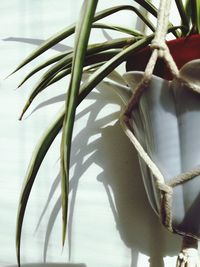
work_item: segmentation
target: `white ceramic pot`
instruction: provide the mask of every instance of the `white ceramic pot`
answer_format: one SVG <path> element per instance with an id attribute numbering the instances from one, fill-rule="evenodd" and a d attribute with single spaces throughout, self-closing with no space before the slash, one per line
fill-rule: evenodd
<path id="1" fill-rule="evenodd" d="M 200 94 L 196 93 L 179 81 L 168 81 L 153 75 L 148 89 L 143 94 L 136 109 L 132 113 L 132 128 L 135 135 L 140 143 L 159 169 L 167 181 L 180 174 L 193 169 L 200 165 Z M 182 235 L 191 236 L 196 238 L 200 238 L 200 177 L 198 176 L 173 188 L 172 205 L 172 223 L 173 231 Z M 146 190 L 151 204 L 156 213 L 159 215 L 160 205 L 160 192 L 156 186 L 155 179 L 144 162 L 140 160 L 142 174 Z M 195 60 L 184 65 L 180 71 L 180 76 L 185 80 L 197 86 L 200 85 L 200 60 Z M 143 72 L 127 72 L 124 77 L 133 92 L 143 77 Z"/>

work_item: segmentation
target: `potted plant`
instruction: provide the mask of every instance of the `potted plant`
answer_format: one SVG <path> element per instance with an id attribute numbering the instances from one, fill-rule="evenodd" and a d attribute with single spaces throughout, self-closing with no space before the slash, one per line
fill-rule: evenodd
<path id="1" fill-rule="evenodd" d="M 39 142 L 33 154 L 26 176 L 20 199 L 17 223 L 17 231 L 16 238 L 18 263 L 20 266 L 20 244 L 23 221 L 28 200 L 38 171 L 47 152 L 60 130 L 62 130 L 62 139 L 60 148 L 62 185 L 61 191 L 62 203 L 63 225 L 63 245 L 65 241 L 67 220 L 68 198 L 69 169 L 71 142 L 76 110 L 80 102 L 106 77 L 111 73 L 123 62 L 127 62 L 127 69 L 143 71 L 151 53 L 149 46 L 155 35 L 155 25 L 137 8 L 132 5 L 125 5 L 117 6 L 95 13 L 98 1 L 90 0 L 84 2 L 78 23 L 71 25 L 55 35 L 51 37 L 41 45 L 16 68 L 13 73 L 17 71 L 56 44 L 75 33 L 75 41 L 74 48 L 70 51 L 57 54 L 53 57 L 42 63 L 31 71 L 18 86 L 20 86 L 36 73 L 47 67 L 49 68 L 39 80 L 33 90 L 25 105 L 20 118 L 20 120 L 37 95 L 49 86 L 58 81 L 67 75 L 71 75 L 68 90 L 66 94 L 66 101 L 65 105 L 60 113 L 48 128 Z M 181 18 L 181 25 L 175 26 L 169 23 L 168 28 L 168 33 L 172 33 L 176 40 L 168 42 L 169 48 L 179 68 L 180 68 L 187 62 L 195 58 L 199 58 L 198 46 L 200 42 L 199 36 L 200 24 L 199 13 L 200 3 L 198 0 L 192 1 L 187 1 L 185 6 L 181 0 L 176 0 L 176 4 Z M 97 22 L 122 10 L 129 10 L 136 14 L 146 25 L 152 32 L 148 35 L 138 31 L 117 26 Z M 92 28 L 97 28 L 113 30 L 126 33 L 128 37 L 90 45 L 88 43 L 89 38 Z M 135 2 L 156 18 L 159 10 L 147 0 L 135 0 Z M 155 74 L 165 79 L 171 79 L 169 72 L 166 71 L 161 60 L 156 67 Z M 140 130 L 137 137 L 142 143 L 148 134 L 148 130 L 144 135 Z M 123 86 L 120 95 L 130 96 L 127 87 Z M 143 177 L 152 177 L 145 165 L 143 167 L 144 173 Z M 81 84 L 82 76 L 85 71 L 90 77 Z M 156 193 L 151 190 L 150 200 L 155 199 Z M 186 52 L 186 44 L 188 44 L 188 50 L 193 46 L 192 53 Z M 141 78 L 137 77 L 134 81 L 136 85 Z M 187 69 L 182 71 L 184 75 L 188 73 Z M 186 240 L 193 243 L 193 237 Z M 158 80 L 162 85 L 163 81 Z M 160 69 L 165 69 L 161 73 Z M 189 71 L 191 70 L 191 66 L 189 66 Z M 148 146 L 148 142 L 144 144 Z M 138 58 L 140 58 L 138 65 Z"/>

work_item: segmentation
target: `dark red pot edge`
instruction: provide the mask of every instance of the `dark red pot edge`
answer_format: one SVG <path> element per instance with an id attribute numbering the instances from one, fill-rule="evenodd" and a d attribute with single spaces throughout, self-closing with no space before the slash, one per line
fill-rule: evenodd
<path id="1" fill-rule="evenodd" d="M 199 59 L 200 57 L 200 36 L 199 34 L 197 35 L 192 35 L 168 41 L 167 40 L 167 44 L 174 60 L 176 63 L 179 69 L 185 64 L 190 61 L 195 59 Z M 147 64 L 151 54 L 151 50 L 149 46 L 138 51 L 129 57 L 126 63 L 126 71 L 144 71 L 145 68 Z M 159 59 L 156 64 L 154 71 L 154 74 L 160 77 L 170 80 L 172 79 L 172 76 L 162 59 Z"/>

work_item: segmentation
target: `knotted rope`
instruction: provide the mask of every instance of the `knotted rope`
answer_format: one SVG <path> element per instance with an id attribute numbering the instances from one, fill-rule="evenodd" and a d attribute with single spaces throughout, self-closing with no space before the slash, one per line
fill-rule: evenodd
<path id="1" fill-rule="evenodd" d="M 152 40 L 151 45 L 152 53 L 144 72 L 143 78 L 134 91 L 126 108 L 120 119 L 122 127 L 136 149 L 139 155 L 144 161 L 151 171 L 154 176 L 156 180 L 157 186 L 161 193 L 161 197 L 160 214 L 162 222 L 170 231 L 174 232 L 172 224 L 172 202 L 173 188 L 178 185 L 183 183 L 199 175 L 200 175 L 200 166 L 188 172 L 183 173 L 174 178 L 167 182 L 166 183 L 164 177 L 156 165 L 149 156 L 143 148 L 140 143 L 135 136 L 132 130 L 130 122 L 132 112 L 137 106 L 141 96 L 148 87 L 151 80 L 154 68 L 158 58 L 163 58 L 167 66 L 175 79 L 180 81 L 194 91 L 200 93 L 199 89 L 196 85 L 188 83 L 179 76 L 179 71 L 174 61 L 166 44 L 165 38 L 167 33 L 171 0 L 160 0 L 159 12 L 158 13 L 157 25 L 154 39 Z M 177 266 L 187 266 L 182 264 L 182 258 L 186 259 L 190 254 L 193 255 L 195 250 L 185 247 L 180 254 L 178 259 L 181 265 L 177 263 Z M 197 265 L 190 265 L 193 266 L 199 266 Z M 184 257 L 180 256 L 184 254 Z"/>
<path id="2" fill-rule="evenodd" d="M 156 179 L 157 185 L 161 192 L 161 216 L 163 224 L 172 232 L 171 204 L 172 194 L 172 186 L 165 183 L 165 180 L 162 174 L 155 164 L 144 150 L 140 143 L 134 135 L 131 129 L 131 126 L 129 122 L 131 115 L 132 111 L 137 105 L 144 90 L 149 86 L 155 65 L 157 61 L 158 57 L 162 57 L 173 74 L 178 80 L 179 76 L 179 72 L 177 67 L 172 57 L 166 44 L 165 39 L 168 27 L 168 22 L 171 0 L 161 0 L 160 3 L 158 15 L 157 26 L 154 39 L 152 40 L 151 45 L 152 53 L 143 75 L 143 77 L 133 94 L 122 117 L 121 122 L 125 132 L 134 145 L 140 156 L 145 162 L 152 172 Z"/>
<path id="3" fill-rule="evenodd" d="M 198 251 L 198 241 L 193 238 L 187 237 L 185 237 L 183 238 L 182 249 L 178 256 L 177 260 L 176 267 L 199 267 L 200 265 L 200 261 Z"/>
<path id="4" fill-rule="evenodd" d="M 158 58 L 163 58 L 174 77 L 178 79 L 179 77 L 179 71 L 171 55 L 167 45 L 166 44 L 165 39 L 167 32 L 168 28 L 169 14 L 171 2 L 171 0 L 161 0 L 160 3 L 158 14 L 157 25 L 154 38 L 151 43 L 151 49 L 153 50 L 150 58 L 145 69 L 143 77 L 141 81 L 134 92 L 128 104 L 127 108 L 125 112 L 128 117 L 131 113 L 134 108 L 137 104 L 142 94 L 149 84 L 153 73 L 154 68 Z"/>

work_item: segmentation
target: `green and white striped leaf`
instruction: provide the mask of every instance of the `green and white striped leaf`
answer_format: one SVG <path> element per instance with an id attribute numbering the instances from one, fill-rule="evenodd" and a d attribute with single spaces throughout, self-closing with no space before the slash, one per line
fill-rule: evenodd
<path id="1" fill-rule="evenodd" d="M 45 132 L 42 137 L 35 149 L 32 155 L 32 157 L 30 161 L 24 181 L 24 185 L 23 185 L 19 203 L 18 210 L 17 220 L 16 233 L 16 244 L 17 256 L 18 264 L 20 267 L 20 255 L 21 239 L 21 235 L 24 216 L 29 196 L 34 182 L 38 171 L 46 154 L 52 143 L 58 134 L 62 126 L 62 125 L 64 118 L 64 108 L 63 108 L 56 118 L 53 121 L 53 122 Z"/>
<path id="2" fill-rule="evenodd" d="M 189 28 L 189 20 L 186 13 L 183 2 L 181 1 L 183 0 L 175 0 L 177 8 L 179 12 L 182 23 L 182 24 L 184 27 L 182 31 L 184 35 L 188 32 Z"/>
<path id="3" fill-rule="evenodd" d="M 144 9 L 155 17 L 157 17 L 157 8 L 150 2 L 152 1 L 146 0 L 132 0 L 137 3 L 144 8 Z"/>
<path id="4" fill-rule="evenodd" d="M 192 28 L 190 30 L 189 34 L 199 34 L 200 32 L 200 1 L 198 0 L 187 0 L 185 5 L 185 9 L 187 17 L 188 17 L 192 24 Z"/>
<path id="5" fill-rule="evenodd" d="M 19 118 L 21 120 L 24 114 L 29 107 L 36 96 L 47 87 L 52 79 L 60 72 L 64 69 L 69 68 L 67 69 L 71 68 L 72 61 L 73 57 L 73 53 L 69 53 L 65 57 L 61 59 L 44 73 L 42 77 L 39 80 L 36 85 L 33 89 L 30 95 L 25 104 L 21 114 Z M 121 48 L 125 46 L 135 42 L 138 39 L 132 38 L 120 38 L 118 39 L 98 44 L 90 45 L 87 50 L 87 55 L 93 55 L 94 53 L 94 60 L 91 64 L 95 63 L 96 52 L 106 51 L 107 50 L 111 50 L 114 48 Z M 32 74 L 30 73 L 27 75 L 29 76 Z M 99 59 L 97 56 L 97 60 Z M 84 63 L 88 64 L 87 62 Z"/>
<path id="6" fill-rule="evenodd" d="M 127 34 L 133 36 L 137 37 L 141 37 L 144 36 L 142 33 L 136 30 L 134 30 L 130 29 L 115 25 L 110 25 L 102 23 L 94 23 L 92 26 L 92 28 L 102 29 L 106 29 L 116 31 Z"/>
<path id="7" fill-rule="evenodd" d="M 79 89 L 81 81 L 83 71 L 84 59 L 86 54 L 88 42 L 96 8 L 97 6 L 98 0 L 88 0 L 84 2 L 81 14 L 80 19 L 77 25 L 76 31 L 73 62 L 72 65 L 72 72 L 69 86 L 68 95 L 66 102 L 66 109 L 63 127 L 61 146 L 61 183 L 62 187 L 61 194 L 62 209 L 63 229 L 63 246 L 65 241 L 66 236 L 68 205 L 69 176 L 70 154 L 71 143 L 74 121 L 75 117 L 76 105 L 78 99 Z"/>
<path id="8" fill-rule="evenodd" d="M 14 73 L 33 60 L 58 43 L 63 40 L 70 36 L 74 33 L 76 24 L 74 23 L 55 34 L 48 39 L 33 51 L 28 57 L 24 59 L 10 75 Z M 133 7 L 130 5 L 122 5 L 118 6 L 115 6 L 104 10 L 97 13 L 93 18 L 93 22 L 100 20 L 106 17 L 116 13 L 120 11 L 127 10 L 133 10 Z"/>
<path id="9" fill-rule="evenodd" d="M 58 61 L 62 59 L 71 53 L 73 52 L 71 51 L 67 51 L 69 52 L 60 53 L 57 55 L 56 55 L 45 61 L 36 67 L 29 73 L 25 76 L 25 77 L 20 83 L 18 86 L 18 88 L 22 86 L 28 79 L 41 70 Z"/>

